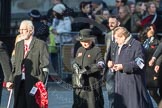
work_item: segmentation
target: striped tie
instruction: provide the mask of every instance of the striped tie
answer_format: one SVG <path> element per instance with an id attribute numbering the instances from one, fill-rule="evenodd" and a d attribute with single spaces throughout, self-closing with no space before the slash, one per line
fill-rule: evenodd
<path id="1" fill-rule="evenodd" d="M 25 58 L 27 53 L 29 50 L 29 48 L 27 44 L 25 44 L 24 47 L 24 58 Z"/>

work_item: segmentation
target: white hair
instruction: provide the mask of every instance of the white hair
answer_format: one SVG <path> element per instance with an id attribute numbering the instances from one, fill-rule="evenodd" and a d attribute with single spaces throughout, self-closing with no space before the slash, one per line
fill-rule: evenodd
<path id="1" fill-rule="evenodd" d="M 31 20 L 24 20 L 21 22 L 21 26 L 22 24 L 26 25 L 27 29 L 32 31 L 32 34 L 34 34 L 34 26 Z"/>

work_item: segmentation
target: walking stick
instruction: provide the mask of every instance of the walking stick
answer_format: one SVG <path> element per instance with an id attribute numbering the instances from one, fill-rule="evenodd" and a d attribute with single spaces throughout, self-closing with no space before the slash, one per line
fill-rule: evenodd
<path id="1" fill-rule="evenodd" d="M 7 107 L 8 108 L 10 107 L 11 99 L 13 90 L 11 90 L 9 96 Z"/>

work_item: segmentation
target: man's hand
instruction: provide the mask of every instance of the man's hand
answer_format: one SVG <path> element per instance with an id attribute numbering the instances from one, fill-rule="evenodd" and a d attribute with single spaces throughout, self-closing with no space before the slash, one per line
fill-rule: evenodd
<path id="1" fill-rule="evenodd" d="M 121 64 L 114 64 L 113 68 L 115 71 L 119 71 L 123 70 L 123 65 Z"/>
<path id="2" fill-rule="evenodd" d="M 160 66 L 156 65 L 154 68 L 154 70 L 157 74 L 159 72 Z"/>
<path id="3" fill-rule="evenodd" d="M 112 61 L 108 61 L 107 66 L 109 67 L 107 68 L 112 68 L 114 66 L 114 62 Z"/>
<path id="4" fill-rule="evenodd" d="M 156 59 L 153 57 L 152 58 L 149 62 L 149 66 L 153 66 L 154 63 Z"/>
<path id="5" fill-rule="evenodd" d="M 7 90 L 10 91 L 13 89 L 13 83 L 11 82 L 7 82 L 6 85 Z"/>

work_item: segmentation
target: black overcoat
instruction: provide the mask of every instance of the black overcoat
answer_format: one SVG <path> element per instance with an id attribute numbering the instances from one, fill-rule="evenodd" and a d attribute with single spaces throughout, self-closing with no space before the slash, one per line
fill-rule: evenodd
<path id="1" fill-rule="evenodd" d="M 153 39 L 150 43 L 148 47 L 149 48 L 144 48 L 145 54 L 145 68 L 146 80 L 146 84 L 147 88 L 150 88 L 159 87 L 158 80 L 159 79 L 154 80 L 154 77 L 158 77 L 157 78 L 159 77 L 159 73 L 156 73 L 154 70 L 154 66 L 149 66 L 149 60 L 151 60 L 152 56 L 160 42 L 157 38 L 153 38 Z M 159 65 L 159 66 L 162 64 L 158 64 L 158 61 L 161 61 L 161 57 L 158 57 L 157 59 L 157 63 L 156 61 L 155 65 Z"/>
<path id="2" fill-rule="evenodd" d="M 84 83 L 82 89 L 74 89 L 74 101 L 73 108 L 103 108 L 104 106 L 103 96 L 102 91 L 102 87 L 101 82 L 102 84 L 101 77 L 101 69 L 98 68 L 96 64 L 100 61 L 103 61 L 103 56 L 102 56 L 100 48 L 93 45 L 91 48 L 87 49 L 80 47 L 77 52 L 75 59 L 75 62 L 81 67 L 79 68 L 83 68 L 87 66 L 90 68 L 86 73 L 86 74 L 83 75 L 83 79 L 82 79 Z"/>
<path id="3" fill-rule="evenodd" d="M 139 58 L 144 60 L 144 55 L 141 43 L 136 40 L 132 38 L 130 38 L 130 39 L 127 43 L 122 46 L 120 53 L 117 57 L 117 53 L 116 56 L 117 58 L 116 63 L 122 64 L 123 66 L 123 70 L 115 73 L 115 108 L 153 108 L 152 103 L 146 89 L 144 81 L 144 71 L 137 64 L 136 60 Z"/>

